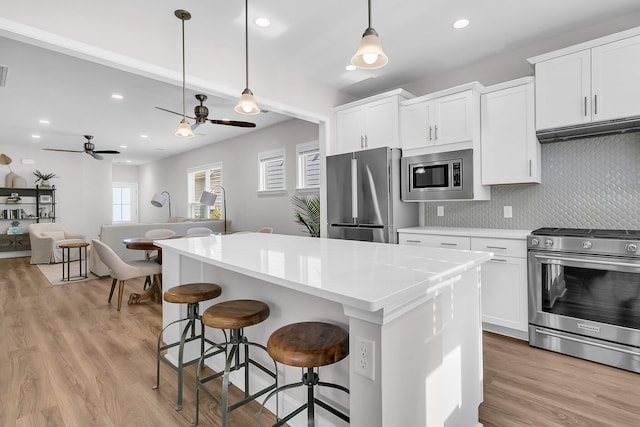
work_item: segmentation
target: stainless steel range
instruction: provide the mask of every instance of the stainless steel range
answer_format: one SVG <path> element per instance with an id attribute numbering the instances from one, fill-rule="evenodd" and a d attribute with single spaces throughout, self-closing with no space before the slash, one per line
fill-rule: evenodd
<path id="1" fill-rule="evenodd" d="M 542 228 L 532 232 L 528 239 L 529 344 L 538 347 L 610 365 L 640 373 L 640 253 L 640 230 L 615 230 Z"/>

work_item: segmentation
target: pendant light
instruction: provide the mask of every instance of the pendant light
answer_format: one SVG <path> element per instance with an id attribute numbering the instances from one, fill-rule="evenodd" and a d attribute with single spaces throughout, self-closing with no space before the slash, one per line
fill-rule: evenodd
<path id="1" fill-rule="evenodd" d="M 173 14 L 182 21 L 182 91 L 183 117 L 175 133 L 176 136 L 181 137 L 191 138 L 195 136 L 187 119 L 186 120 L 185 97 L 185 47 L 184 24 L 184 20 L 191 20 L 191 14 L 185 10 L 176 10 Z"/>
<path id="2" fill-rule="evenodd" d="M 358 68 L 367 69 L 376 69 L 382 67 L 388 63 L 388 57 L 384 54 L 380 40 L 376 31 L 371 26 L 371 0 L 368 0 L 368 27 L 363 34 L 361 41 L 356 52 L 352 58 L 351 63 Z"/>
<path id="3" fill-rule="evenodd" d="M 252 92 L 249 88 L 248 79 L 248 0 L 245 0 L 245 81 L 246 85 L 244 90 L 241 95 L 238 103 L 234 109 L 237 112 L 241 114 L 251 115 L 258 114 L 260 110 L 255 100 Z"/>

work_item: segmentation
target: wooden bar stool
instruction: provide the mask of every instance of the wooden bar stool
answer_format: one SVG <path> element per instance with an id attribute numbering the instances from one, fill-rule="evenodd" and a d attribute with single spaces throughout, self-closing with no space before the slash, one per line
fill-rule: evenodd
<path id="1" fill-rule="evenodd" d="M 317 370 L 321 366 L 329 365 L 338 362 L 349 355 L 349 334 L 342 328 L 332 324 L 321 322 L 301 322 L 284 326 L 273 332 L 268 340 L 267 347 L 268 352 L 274 360 L 288 366 L 301 367 L 303 372 L 301 382 L 285 385 L 275 389 L 266 397 L 258 416 L 258 426 L 260 426 L 262 412 L 266 403 L 271 397 L 284 390 L 307 385 L 307 402 L 276 423 L 272 427 L 281 426 L 307 408 L 307 426 L 315 426 L 315 403 L 348 423 L 350 419 L 349 416 L 328 405 L 314 396 L 314 385 L 334 388 L 349 393 L 348 389 L 340 385 L 330 383 L 320 382 Z"/>
<path id="2" fill-rule="evenodd" d="M 200 370 L 196 376 L 196 416 L 192 426 L 198 425 L 199 419 L 199 394 L 201 388 L 214 400 L 220 405 L 222 413 L 222 427 L 228 427 L 229 412 L 253 400 L 277 387 L 277 367 L 274 361 L 274 371 L 270 370 L 258 362 L 250 358 L 249 351 L 250 346 L 258 347 L 266 351 L 266 347 L 260 344 L 248 341 L 244 334 L 244 328 L 260 323 L 269 317 L 270 311 L 269 306 L 264 302 L 253 300 L 232 300 L 219 303 L 210 307 L 203 313 L 202 320 L 205 326 L 217 329 L 230 331 L 229 340 L 222 344 L 215 344 L 202 354 L 202 360 L 209 356 L 210 351 L 220 346 L 224 346 L 226 359 L 224 371 L 215 373 L 205 378 L 200 378 Z M 240 369 L 244 369 L 244 399 L 229 405 L 229 373 Z M 274 383 L 250 395 L 249 370 L 250 365 L 257 367 L 274 379 Z M 223 377 L 221 396 L 217 397 L 203 385 L 208 382 L 221 376 Z M 244 357 L 240 363 L 240 345 L 244 346 Z"/>
<path id="3" fill-rule="evenodd" d="M 200 358 L 204 351 L 205 341 L 213 346 L 218 345 L 207 339 L 204 333 L 204 325 L 202 322 L 202 318 L 199 314 L 199 303 L 216 298 L 221 294 L 221 286 L 211 283 L 192 283 L 177 286 L 169 289 L 164 294 L 164 301 L 172 303 L 187 304 L 187 317 L 169 323 L 161 332 L 158 338 L 157 349 L 157 372 L 156 383 L 152 389 L 158 389 L 160 378 L 160 361 L 163 361 L 177 371 L 178 375 L 178 390 L 176 410 L 180 410 L 182 406 L 183 368 L 197 362 L 201 363 L 199 368 L 203 367 L 204 359 Z M 181 334 L 180 340 L 176 342 L 164 345 L 161 345 L 164 332 L 168 327 L 176 323 L 186 321 L 187 323 Z M 187 343 L 200 338 L 201 345 L 201 349 L 199 357 L 187 362 L 183 362 L 183 352 L 185 343 Z M 178 356 L 178 365 L 176 366 L 166 358 L 166 354 L 160 354 L 162 352 L 179 345 Z M 200 321 L 200 332 L 196 334 L 196 321 Z M 210 353 L 211 356 L 217 353 Z M 220 349 L 219 352 L 225 351 Z"/>

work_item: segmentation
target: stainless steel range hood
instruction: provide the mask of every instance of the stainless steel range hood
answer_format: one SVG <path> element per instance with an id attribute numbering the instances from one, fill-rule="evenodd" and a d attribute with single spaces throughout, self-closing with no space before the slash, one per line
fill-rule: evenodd
<path id="1" fill-rule="evenodd" d="M 617 120 L 599 122 L 567 127 L 536 131 L 536 135 L 540 143 L 549 143 L 581 138 L 591 137 L 612 134 L 630 132 L 636 132 L 640 131 L 640 117 L 634 117 Z"/>

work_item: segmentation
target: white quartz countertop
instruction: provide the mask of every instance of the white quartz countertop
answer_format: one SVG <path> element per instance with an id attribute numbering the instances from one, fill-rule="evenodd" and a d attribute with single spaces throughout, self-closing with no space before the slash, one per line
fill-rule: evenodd
<path id="1" fill-rule="evenodd" d="M 164 240 L 154 241 L 166 252 L 174 251 L 182 255 L 285 287 L 371 312 L 399 304 L 403 304 L 423 295 L 440 283 L 490 259 L 491 253 L 364 242 L 261 233 L 241 233 L 228 235 Z"/>
<path id="2" fill-rule="evenodd" d="M 396 230 L 400 233 L 418 234 L 441 235 L 461 236 L 470 237 L 481 237 L 485 238 L 490 237 L 496 238 L 511 239 L 525 240 L 527 235 L 531 234 L 531 230 L 503 229 L 473 228 L 421 226 L 423 227 L 413 227 L 400 229 Z"/>

